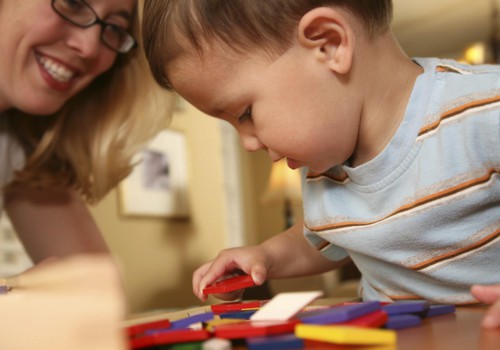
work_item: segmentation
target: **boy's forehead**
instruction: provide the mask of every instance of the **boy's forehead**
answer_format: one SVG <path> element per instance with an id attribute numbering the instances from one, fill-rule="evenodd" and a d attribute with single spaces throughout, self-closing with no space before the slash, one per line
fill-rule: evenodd
<path id="1" fill-rule="evenodd" d="M 218 55 L 216 56 L 185 55 L 173 61 L 168 68 L 168 72 L 169 79 L 175 91 L 194 106 L 208 114 L 212 115 L 223 107 L 226 93 L 231 83 L 230 78 L 235 75 L 234 69 L 238 66 Z"/>

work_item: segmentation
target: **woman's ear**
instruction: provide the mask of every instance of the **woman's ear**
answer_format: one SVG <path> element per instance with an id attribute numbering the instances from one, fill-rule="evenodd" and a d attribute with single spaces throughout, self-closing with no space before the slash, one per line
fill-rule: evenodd
<path id="1" fill-rule="evenodd" d="M 298 38 L 299 42 L 302 46 L 311 50 L 322 62 L 326 63 L 331 70 L 337 73 L 342 74 L 348 73 L 352 65 L 355 37 L 353 29 L 349 23 L 345 13 L 334 8 L 326 7 L 320 7 L 312 10 L 305 14 L 301 19 L 298 26 Z"/>

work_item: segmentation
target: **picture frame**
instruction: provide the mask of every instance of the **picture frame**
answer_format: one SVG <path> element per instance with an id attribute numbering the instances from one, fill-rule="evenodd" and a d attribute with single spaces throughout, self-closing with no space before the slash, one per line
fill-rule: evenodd
<path id="1" fill-rule="evenodd" d="M 176 218 L 185 218 L 189 217 L 186 147 L 185 135 L 181 131 L 169 130 L 163 130 L 149 143 L 145 149 L 134 158 L 135 167 L 129 176 L 120 183 L 119 188 L 121 210 L 123 215 L 130 216 Z"/>

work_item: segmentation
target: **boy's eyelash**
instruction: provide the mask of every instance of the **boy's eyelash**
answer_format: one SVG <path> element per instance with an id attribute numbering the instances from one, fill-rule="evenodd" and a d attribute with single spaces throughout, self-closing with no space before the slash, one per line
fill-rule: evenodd
<path id="1" fill-rule="evenodd" d="M 240 125 L 244 123 L 247 119 L 248 120 L 252 119 L 252 108 L 250 107 L 248 107 L 242 115 L 238 118 L 238 122 Z"/>

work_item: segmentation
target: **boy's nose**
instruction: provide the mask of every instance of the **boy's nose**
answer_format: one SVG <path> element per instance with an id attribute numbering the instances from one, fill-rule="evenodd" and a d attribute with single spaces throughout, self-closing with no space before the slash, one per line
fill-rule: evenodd
<path id="1" fill-rule="evenodd" d="M 242 141 L 243 146 L 247 152 L 254 152 L 258 150 L 266 148 L 265 147 L 265 146 L 256 136 L 247 134 L 240 134 Z"/>
<path id="2" fill-rule="evenodd" d="M 102 44 L 100 38 L 101 30 L 100 26 L 96 25 L 88 28 L 80 28 L 76 27 L 69 35 L 67 42 L 68 46 L 79 52 L 82 57 L 91 58 L 97 56 L 102 48 Z"/>

